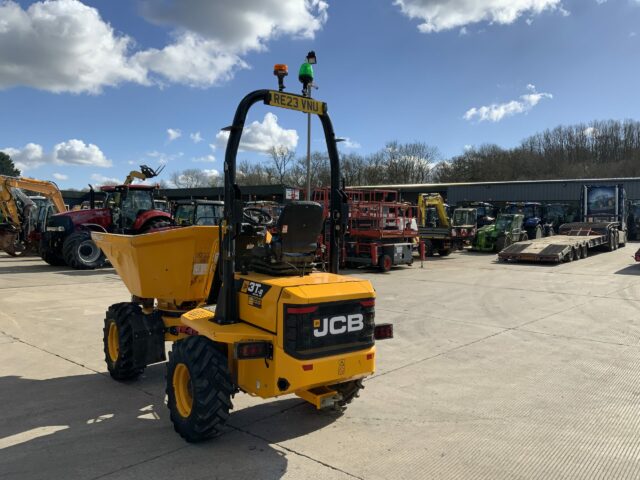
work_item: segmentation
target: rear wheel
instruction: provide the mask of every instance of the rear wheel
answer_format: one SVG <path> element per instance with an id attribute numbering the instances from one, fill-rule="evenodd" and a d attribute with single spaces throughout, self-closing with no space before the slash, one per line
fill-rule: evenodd
<path id="1" fill-rule="evenodd" d="M 383 272 L 387 272 L 391 270 L 393 264 L 392 261 L 391 257 L 388 255 L 384 254 L 379 258 L 378 262 L 378 266 L 379 270 Z"/>
<path id="2" fill-rule="evenodd" d="M 66 238 L 63 244 L 63 256 L 67 264 L 74 269 L 93 269 L 102 267 L 106 261 L 104 253 L 101 250 L 91 239 L 90 232 L 84 231 L 79 231 L 73 233 Z"/>
<path id="3" fill-rule="evenodd" d="M 103 340 L 105 359 L 109 373 L 115 379 L 120 381 L 125 380 L 131 380 L 136 378 L 144 371 L 144 367 L 134 366 L 134 334 L 131 321 L 131 316 L 136 315 L 143 315 L 142 311 L 138 305 L 126 302 L 124 303 L 118 303 L 110 306 L 106 313 L 103 332 Z"/>
<path id="4" fill-rule="evenodd" d="M 172 226 L 172 223 L 170 221 L 162 219 L 152 219 L 143 226 L 140 231 L 141 234 L 150 233 L 156 230 L 167 228 Z"/>
<path id="5" fill-rule="evenodd" d="M 196 442 L 208 439 L 220 433 L 229 416 L 229 412 L 232 408 L 231 396 L 234 390 L 227 364 L 227 359 L 208 338 L 198 336 L 194 336 L 174 343 L 167 366 L 166 394 L 168 398 L 167 403 L 174 428 L 187 442 Z"/>
<path id="6" fill-rule="evenodd" d="M 450 249 L 439 249 L 438 252 L 439 256 L 444 257 L 448 256 L 451 252 Z"/>

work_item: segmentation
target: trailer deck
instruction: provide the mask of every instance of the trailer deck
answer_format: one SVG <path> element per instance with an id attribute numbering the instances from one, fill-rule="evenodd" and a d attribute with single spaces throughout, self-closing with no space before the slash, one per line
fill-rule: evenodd
<path id="1" fill-rule="evenodd" d="M 556 263 L 581 259 L 588 257 L 588 250 L 599 247 L 607 247 L 610 251 L 626 244 L 626 232 L 620 231 L 618 222 L 601 222 L 597 223 L 581 222 L 561 225 L 559 235 L 514 243 L 503 249 L 498 255 L 499 259 L 505 261 L 523 261 Z"/>

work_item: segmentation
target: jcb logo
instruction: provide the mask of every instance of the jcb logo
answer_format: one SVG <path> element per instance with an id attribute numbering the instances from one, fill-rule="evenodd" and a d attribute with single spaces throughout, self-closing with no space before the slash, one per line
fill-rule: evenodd
<path id="1" fill-rule="evenodd" d="M 362 330 L 364 327 L 363 314 L 352 314 L 347 316 L 342 315 L 329 318 L 319 319 L 314 319 L 314 337 L 323 337 L 329 334 L 334 335 Z"/>

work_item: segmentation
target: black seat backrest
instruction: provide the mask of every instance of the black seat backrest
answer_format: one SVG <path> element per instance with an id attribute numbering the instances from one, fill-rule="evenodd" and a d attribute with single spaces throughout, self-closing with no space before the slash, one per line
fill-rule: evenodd
<path id="1" fill-rule="evenodd" d="M 306 201 L 300 201 L 287 204 L 284 208 L 279 218 L 277 225 L 277 233 L 272 240 L 280 244 L 280 250 L 283 255 L 292 254 L 307 254 L 313 252 L 316 247 L 318 237 L 321 233 L 324 220 L 324 215 L 322 206 L 316 202 Z"/>

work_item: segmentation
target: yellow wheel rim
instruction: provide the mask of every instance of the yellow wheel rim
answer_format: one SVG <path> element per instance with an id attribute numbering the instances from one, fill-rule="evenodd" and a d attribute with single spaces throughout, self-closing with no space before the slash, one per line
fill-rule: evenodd
<path id="1" fill-rule="evenodd" d="M 191 380 L 189 371 L 186 365 L 181 363 L 176 366 L 174 371 L 172 380 L 176 406 L 179 414 L 184 418 L 186 418 L 190 416 L 192 410 L 193 400 Z"/>
<path id="2" fill-rule="evenodd" d="M 111 361 L 115 363 L 117 361 L 119 354 L 119 341 L 118 328 L 115 323 L 111 323 L 109 327 L 108 338 L 108 353 Z"/>

